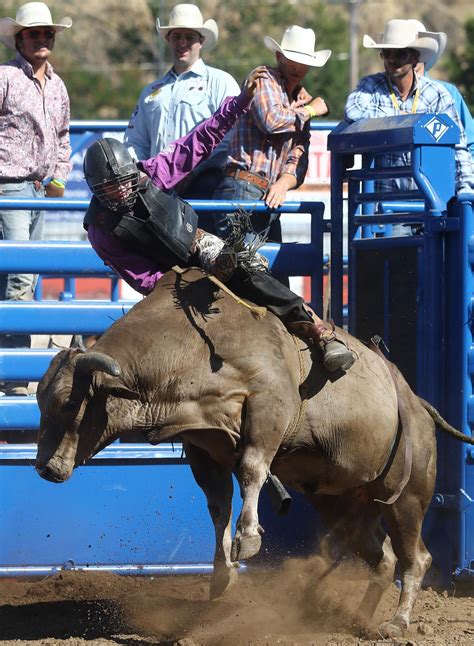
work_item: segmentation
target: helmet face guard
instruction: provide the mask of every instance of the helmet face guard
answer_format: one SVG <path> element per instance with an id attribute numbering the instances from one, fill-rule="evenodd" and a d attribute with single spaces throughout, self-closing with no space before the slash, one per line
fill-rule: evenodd
<path id="1" fill-rule="evenodd" d="M 100 183 L 97 183 L 90 187 L 92 191 L 99 201 L 111 210 L 118 211 L 129 208 L 134 205 L 137 197 L 139 173 L 136 172 L 111 180 Z"/>
<path id="2" fill-rule="evenodd" d="M 135 203 L 138 190 L 138 185 L 140 174 L 135 162 L 131 157 L 128 151 L 122 143 L 115 139 L 105 138 L 96 141 L 88 148 L 84 160 L 84 175 L 90 190 L 105 207 L 114 211 L 128 210 Z"/>

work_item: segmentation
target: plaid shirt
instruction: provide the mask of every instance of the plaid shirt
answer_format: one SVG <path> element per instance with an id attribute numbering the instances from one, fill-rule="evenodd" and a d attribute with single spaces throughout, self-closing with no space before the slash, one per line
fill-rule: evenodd
<path id="1" fill-rule="evenodd" d="M 446 113 L 460 129 L 460 143 L 456 145 L 455 155 L 456 167 L 456 187 L 458 192 L 466 191 L 470 192 L 474 183 L 473 172 L 471 157 L 467 149 L 466 136 L 452 97 L 448 91 L 440 84 L 426 76 L 416 77 L 414 86 L 405 100 L 402 100 L 397 88 L 394 85 L 393 90 L 400 107 L 396 109 L 393 104 L 390 94 L 390 90 L 385 72 L 363 77 L 355 89 L 348 97 L 345 108 L 345 119 L 350 122 L 365 118 L 374 118 L 395 116 L 401 113 L 411 113 L 417 88 L 419 88 L 418 102 L 416 109 L 416 113 Z M 376 190 L 388 191 L 399 190 L 416 190 L 416 185 L 412 179 L 393 179 L 376 182 Z M 406 165 L 410 163 L 410 153 L 392 153 L 377 157 L 377 167 L 389 167 Z"/>
<path id="2" fill-rule="evenodd" d="M 309 126 L 310 119 L 307 111 L 289 107 L 300 89 L 296 87 L 293 98 L 288 95 L 284 80 L 276 69 L 267 67 L 268 77 L 258 81 L 259 86 L 251 105 L 250 112 L 239 119 L 229 146 L 228 165 L 235 166 L 261 175 L 273 183 L 285 172 L 296 177 L 298 186 L 303 183 L 307 170 L 310 135 Z"/>

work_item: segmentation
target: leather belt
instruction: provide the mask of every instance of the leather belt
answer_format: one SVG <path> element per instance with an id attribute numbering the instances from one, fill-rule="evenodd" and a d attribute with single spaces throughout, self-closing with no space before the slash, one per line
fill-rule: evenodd
<path id="1" fill-rule="evenodd" d="M 267 190 L 270 184 L 269 180 L 266 179 L 258 174 L 241 169 L 230 168 L 226 170 L 226 176 L 228 176 L 246 181 L 254 185 L 263 190 Z"/>

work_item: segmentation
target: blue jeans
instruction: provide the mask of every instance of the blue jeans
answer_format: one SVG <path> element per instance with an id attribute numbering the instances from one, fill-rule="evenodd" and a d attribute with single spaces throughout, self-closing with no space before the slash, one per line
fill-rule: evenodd
<path id="1" fill-rule="evenodd" d="M 44 212 L 37 210 L 32 211 L 26 210 L 4 210 L 0 209 L 0 222 L 1 238 L 5 240 L 25 241 L 30 240 L 42 240 L 44 231 Z M 37 275 L 27 274 L 0 274 L 0 300 L 32 300 L 37 280 Z M 0 197 L 35 199 L 44 195 L 44 191 L 42 187 L 37 191 L 33 182 L 0 183 Z M 28 335 L 4 335 L 0 341 L 1 347 L 30 347 L 32 338 Z"/>
<path id="2" fill-rule="evenodd" d="M 238 179 L 231 177 L 225 177 L 216 190 L 214 194 L 214 199 L 239 202 L 242 201 L 262 201 L 266 191 L 244 180 Z M 232 214 L 218 213 L 216 220 L 216 235 L 225 239 L 231 233 L 231 226 Z M 266 213 L 254 213 L 251 217 L 252 224 L 255 232 L 259 233 L 268 227 L 270 220 L 270 214 Z M 268 240 L 272 242 L 282 242 L 282 237 L 281 224 L 279 218 L 271 223 L 268 236 Z"/>

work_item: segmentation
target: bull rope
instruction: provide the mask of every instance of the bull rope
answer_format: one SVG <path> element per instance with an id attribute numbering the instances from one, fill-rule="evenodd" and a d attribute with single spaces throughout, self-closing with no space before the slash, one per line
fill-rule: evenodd
<path id="1" fill-rule="evenodd" d="M 282 439 L 282 443 L 286 441 L 292 441 L 299 430 L 302 422 L 305 416 L 308 403 L 308 398 L 302 398 L 299 408 L 297 412 L 286 429 Z M 293 334 L 290 335 L 296 347 L 299 361 L 300 380 L 300 387 L 305 379 L 305 365 L 302 351 L 303 347 L 301 344 L 301 339 Z"/>
<path id="2" fill-rule="evenodd" d="M 199 268 L 207 278 L 232 298 L 240 305 L 242 305 L 249 309 L 257 319 L 261 319 L 267 314 L 267 308 L 255 305 L 244 300 L 239 297 L 219 279 L 215 276 L 206 272 L 200 268 Z M 176 265 L 171 268 L 176 274 L 183 275 L 193 268 L 192 267 L 186 268 L 182 268 Z"/>
<path id="3" fill-rule="evenodd" d="M 380 337 L 374 336 L 366 345 L 382 359 L 387 366 L 392 377 L 397 396 L 399 420 L 399 427 L 388 458 L 384 468 L 381 473 L 376 479 L 383 481 L 388 474 L 398 451 L 400 440 L 403 435 L 405 442 L 404 464 L 402 477 L 396 489 L 390 497 L 386 500 L 375 498 L 374 501 L 385 505 L 391 505 L 397 501 L 407 484 L 411 476 L 413 458 L 412 445 L 412 436 L 409 416 L 407 412 L 403 397 L 398 384 L 398 369 L 386 357 L 379 347 L 383 341 Z"/>

